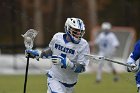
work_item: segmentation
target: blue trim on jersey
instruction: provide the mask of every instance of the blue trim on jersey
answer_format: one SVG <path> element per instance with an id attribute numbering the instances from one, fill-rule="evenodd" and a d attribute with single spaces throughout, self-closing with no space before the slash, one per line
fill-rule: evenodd
<path id="1" fill-rule="evenodd" d="M 140 40 L 138 41 L 137 41 L 132 52 L 132 55 L 130 56 L 133 60 L 137 61 L 140 57 Z M 136 72 L 135 81 L 136 79 L 136 84 L 140 84 L 140 70 L 137 74 Z M 140 68 L 140 64 L 139 62 L 139 66 Z"/>
<path id="2" fill-rule="evenodd" d="M 135 45 L 134 49 L 132 53 L 131 58 L 135 60 L 136 62 L 140 57 L 140 39 Z"/>
<path id="3" fill-rule="evenodd" d="M 76 41 L 76 39 L 75 41 L 73 37 L 68 31 L 67 34 L 70 38 L 72 43 L 77 44 L 81 43 L 80 42 L 80 40 Z"/>
<path id="4" fill-rule="evenodd" d="M 59 93 L 57 92 L 52 91 L 51 87 L 49 86 L 50 84 L 49 82 L 48 85 L 49 89 L 50 87 L 51 93 Z"/>
<path id="5" fill-rule="evenodd" d="M 67 34 L 64 34 L 63 37 L 64 42 L 66 43 L 70 42 L 66 39 Z"/>
<path id="6" fill-rule="evenodd" d="M 77 82 L 73 83 L 73 84 L 69 84 L 65 83 L 58 81 L 66 87 L 70 87 L 69 88 L 74 86 L 75 85 L 76 85 Z M 49 78 L 53 78 L 52 77 L 48 72 L 47 75 Z M 48 84 L 49 88 L 50 87 L 50 90 L 51 88 L 49 85 L 49 82 Z M 51 90 L 52 91 L 52 93 L 57 93 L 55 92 L 54 92 Z"/>
<path id="7" fill-rule="evenodd" d="M 70 88 L 74 86 L 75 85 L 76 85 L 77 82 L 73 83 L 73 84 L 69 84 L 58 81 L 66 87 Z"/>
<path id="8" fill-rule="evenodd" d="M 66 61 L 66 54 L 63 54 L 62 52 L 61 56 L 65 59 L 61 60 L 61 61 L 63 65 L 62 64 L 61 68 L 65 68 L 66 69 L 67 68 Z"/>

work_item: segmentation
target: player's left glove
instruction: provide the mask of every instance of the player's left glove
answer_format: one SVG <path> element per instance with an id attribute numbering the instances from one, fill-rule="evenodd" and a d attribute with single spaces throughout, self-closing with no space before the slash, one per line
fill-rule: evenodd
<path id="1" fill-rule="evenodd" d="M 127 67 L 127 71 L 130 72 L 134 72 L 134 73 L 138 71 L 139 69 L 139 67 L 134 63 L 126 63 L 128 64 L 132 67 Z"/>
<path id="2" fill-rule="evenodd" d="M 73 68 L 71 69 L 73 69 L 75 73 L 81 73 L 85 71 L 85 65 L 77 63 L 78 64 L 74 64 Z"/>
<path id="3" fill-rule="evenodd" d="M 71 67 L 71 69 L 74 65 L 69 59 L 69 58 L 55 55 L 52 55 L 51 59 L 54 65 L 61 65 L 61 67 L 66 69 L 67 67 Z"/>

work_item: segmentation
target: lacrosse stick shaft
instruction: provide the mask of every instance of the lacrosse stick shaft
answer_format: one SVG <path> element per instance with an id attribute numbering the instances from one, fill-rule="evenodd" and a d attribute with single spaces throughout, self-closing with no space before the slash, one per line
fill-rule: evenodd
<path id="1" fill-rule="evenodd" d="M 129 64 L 127 64 L 120 62 L 107 58 L 103 59 L 109 62 L 116 63 L 124 66 L 131 67 Z"/>
<path id="2" fill-rule="evenodd" d="M 109 62 L 116 63 L 124 66 L 131 67 L 133 66 L 131 66 L 128 64 L 127 64 L 114 60 L 101 56 L 94 55 L 86 54 L 84 55 L 86 56 L 90 59 L 94 59 L 99 61 L 100 60 L 105 60 Z"/>
<path id="3" fill-rule="evenodd" d="M 26 70 L 25 74 L 24 87 L 24 92 L 22 93 L 26 93 L 26 89 L 27 83 L 28 73 L 29 61 L 29 55 L 27 58 Z"/>
<path id="4" fill-rule="evenodd" d="M 32 49 L 33 45 L 34 38 L 35 38 L 38 33 L 37 31 L 33 29 L 29 29 L 24 35 L 20 35 L 24 38 L 24 44 L 27 50 L 28 49 Z M 28 53 L 27 60 L 26 68 L 25 75 L 24 88 L 24 92 L 22 93 L 26 93 L 26 88 L 28 75 L 29 59 L 29 55 Z"/>

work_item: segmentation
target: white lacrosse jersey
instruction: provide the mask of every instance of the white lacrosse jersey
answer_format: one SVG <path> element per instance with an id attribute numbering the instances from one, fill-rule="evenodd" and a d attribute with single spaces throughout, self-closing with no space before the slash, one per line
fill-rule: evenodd
<path id="1" fill-rule="evenodd" d="M 62 54 L 66 55 L 66 57 L 68 57 L 71 61 L 71 62 L 75 63 L 79 63 L 84 65 L 88 65 L 89 61 L 84 57 L 84 54 L 89 54 L 90 52 L 89 46 L 88 42 L 84 39 L 82 38 L 79 44 L 75 44 L 71 42 L 66 42 L 66 39 L 63 37 L 67 35 L 64 33 L 58 32 L 60 33 L 56 33 L 53 37 L 49 45 L 50 49 L 51 48 L 53 55 L 57 55 L 60 56 Z M 78 74 L 79 73 L 75 73 L 71 68 L 61 68 L 61 66 L 59 65 L 52 65 L 52 67 L 49 71 L 48 73 L 53 77 L 57 79 L 58 81 L 69 84 L 73 84 L 73 83 L 77 82 Z"/>
<path id="2" fill-rule="evenodd" d="M 117 45 L 118 46 L 119 46 L 119 42 L 117 38 L 113 32 L 108 32 L 110 33 L 106 34 L 103 32 L 102 32 L 96 37 L 98 38 L 96 38 L 94 43 L 99 46 L 99 55 L 104 56 L 111 56 L 115 53 Z"/>

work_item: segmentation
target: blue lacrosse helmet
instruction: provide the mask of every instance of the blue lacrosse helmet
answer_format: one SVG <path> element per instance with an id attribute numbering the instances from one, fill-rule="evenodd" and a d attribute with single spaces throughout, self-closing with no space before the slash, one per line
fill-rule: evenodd
<path id="1" fill-rule="evenodd" d="M 66 22 L 65 23 L 65 31 L 66 33 L 70 38 L 73 43 L 78 44 L 85 33 L 85 26 L 82 20 L 78 18 L 67 18 Z"/>

